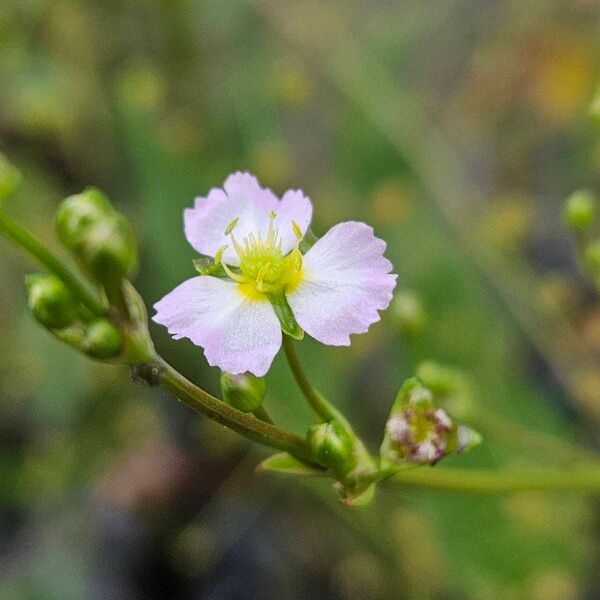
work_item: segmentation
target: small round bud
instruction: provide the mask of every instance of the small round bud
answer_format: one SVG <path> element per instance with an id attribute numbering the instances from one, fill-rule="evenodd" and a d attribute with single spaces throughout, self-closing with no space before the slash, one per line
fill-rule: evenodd
<path id="1" fill-rule="evenodd" d="M 414 292 L 410 290 L 402 290 L 396 294 L 391 307 L 392 315 L 398 328 L 402 333 L 413 334 L 418 334 L 423 330 L 426 320 L 426 314 L 419 296 Z"/>
<path id="2" fill-rule="evenodd" d="M 44 326 L 51 329 L 61 329 L 69 325 L 75 320 L 78 310 L 76 301 L 68 289 L 60 279 L 54 275 L 39 274 L 26 277 L 26 284 L 28 291 L 28 303 L 34 317 Z"/>
<path id="3" fill-rule="evenodd" d="M 322 466 L 333 468 L 341 466 L 349 460 L 353 454 L 354 446 L 354 441 L 351 435 L 339 421 L 333 420 L 326 423 L 317 424 L 310 427 L 307 433 L 307 442 L 313 451 L 316 459 Z"/>
<path id="4" fill-rule="evenodd" d="M 86 188 L 82 193 L 68 197 L 61 204 L 57 213 L 55 225 L 58 237 L 62 244 L 71 251 L 77 252 L 91 227 L 111 216 L 114 211 L 107 197 L 99 190 L 95 188 Z"/>
<path id="5" fill-rule="evenodd" d="M 584 253 L 584 260 L 587 267 L 593 275 L 600 276 L 600 239 L 591 243 L 585 248 Z"/>
<path id="6" fill-rule="evenodd" d="M 105 318 L 100 318 L 89 323 L 87 326 L 84 339 L 82 345 L 82 350 L 90 356 L 100 359 L 106 359 L 115 357 L 119 355 L 123 346 L 123 338 L 121 332 Z"/>
<path id="7" fill-rule="evenodd" d="M 563 217 L 565 222 L 568 227 L 574 230 L 581 230 L 590 226 L 595 216 L 596 204 L 596 198 L 592 192 L 585 190 L 580 190 L 573 193 L 565 202 L 563 210 Z"/>
<path id="8" fill-rule="evenodd" d="M 137 265 L 137 246 L 134 233 L 129 222 L 122 214 L 116 213 L 90 227 L 76 253 L 86 271 L 96 280 L 101 283 L 106 284 L 117 282 L 131 274 Z"/>
<path id="9" fill-rule="evenodd" d="M 243 412 L 252 412 L 258 409 L 262 405 L 266 391 L 266 384 L 264 379 L 253 375 L 249 373 L 235 375 L 224 372 L 221 375 L 221 387 L 223 400 L 231 406 Z"/>

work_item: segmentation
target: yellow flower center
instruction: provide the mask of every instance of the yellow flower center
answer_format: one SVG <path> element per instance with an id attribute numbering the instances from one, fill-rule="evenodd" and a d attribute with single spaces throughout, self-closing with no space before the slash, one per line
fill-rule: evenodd
<path id="1" fill-rule="evenodd" d="M 241 243 L 235 238 L 233 231 L 238 224 L 239 218 L 232 221 L 224 232 L 229 236 L 233 247 L 239 258 L 239 272 L 234 272 L 222 259 L 223 253 L 227 246 L 220 248 L 215 258 L 215 262 L 221 262 L 224 269 L 231 278 L 239 284 L 240 291 L 245 295 L 254 300 L 266 300 L 268 294 L 292 291 L 300 283 L 302 276 L 302 256 L 299 249 L 298 244 L 303 235 L 299 227 L 294 221 L 292 226 L 298 242 L 294 248 L 288 255 L 284 256 L 282 252 L 281 240 L 278 230 L 274 226 L 275 212 L 270 212 L 269 217 L 270 221 L 267 233 L 264 238 L 259 234 L 248 234 Z"/>

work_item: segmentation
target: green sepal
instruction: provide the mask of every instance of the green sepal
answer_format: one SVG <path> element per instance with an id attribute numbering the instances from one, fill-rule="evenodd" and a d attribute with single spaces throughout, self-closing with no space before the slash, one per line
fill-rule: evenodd
<path id="1" fill-rule="evenodd" d="M 310 228 L 306 232 L 303 238 L 300 242 L 299 247 L 301 253 L 304 254 L 317 242 L 319 238 L 314 234 Z"/>
<path id="2" fill-rule="evenodd" d="M 122 291 L 129 318 L 124 327 L 124 344 L 123 355 L 125 360 L 131 364 L 143 364 L 153 361 L 156 355 L 155 349 L 148 328 L 148 317 L 146 307 L 143 300 L 135 288 L 127 279 L 122 282 Z"/>
<path id="3" fill-rule="evenodd" d="M 327 471 L 307 464 L 287 453 L 283 452 L 272 455 L 260 463 L 255 470 L 259 473 L 271 472 L 288 475 L 299 476 L 311 476 L 322 477 L 327 476 Z"/>
<path id="4" fill-rule="evenodd" d="M 228 279 L 229 277 L 220 263 L 215 263 L 214 259 L 207 256 L 202 256 L 193 260 L 194 267 L 200 275 L 207 276 L 211 276 L 224 279 Z"/>
<path id="5" fill-rule="evenodd" d="M 298 340 L 302 340 L 304 336 L 304 332 L 297 322 L 284 294 L 282 293 L 276 294 L 272 293 L 267 295 L 273 307 L 275 313 L 280 322 L 281 328 L 284 333 Z"/>
<path id="6" fill-rule="evenodd" d="M 257 377 L 250 373 L 246 373 L 234 375 L 226 372 L 221 372 L 221 388 L 223 401 L 237 409 L 243 412 L 253 412 L 262 406 L 266 392 L 266 383 L 263 377 Z"/>
<path id="7" fill-rule="evenodd" d="M 430 390 L 424 386 L 420 379 L 416 377 L 412 377 L 405 381 L 401 387 L 391 408 L 390 416 L 402 411 L 410 404 L 417 406 L 427 407 L 432 405 L 433 398 Z"/>

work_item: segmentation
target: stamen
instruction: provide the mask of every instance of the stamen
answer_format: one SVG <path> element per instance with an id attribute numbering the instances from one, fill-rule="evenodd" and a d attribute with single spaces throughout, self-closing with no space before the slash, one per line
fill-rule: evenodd
<path id="1" fill-rule="evenodd" d="M 224 233 L 224 235 L 228 236 L 234 229 L 237 225 L 239 221 L 239 217 L 237 217 L 229 223 Z"/>
<path id="2" fill-rule="evenodd" d="M 224 261 L 220 262 L 224 270 L 230 278 L 238 283 L 244 283 L 247 281 L 245 277 L 234 272 L 228 267 Z"/>
<path id="3" fill-rule="evenodd" d="M 274 227 L 274 221 L 278 214 L 274 211 L 270 211 L 269 216 L 269 223 L 267 235 L 266 239 L 266 243 L 270 245 L 274 245 L 277 237 L 277 231 Z"/>
<path id="4" fill-rule="evenodd" d="M 224 252 L 228 247 L 228 245 L 224 244 L 226 245 L 221 246 L 217 251 L 214 258 L 214 263 L 217 264 L 221 263 L 222 261 L 223 256 Z"/>
<path id="5" fill-rule="evenodd" d="M 244 253 L 244 249 L 237 241 L 235 237 L 231 231 L 228 235 L 229 235 L 232 242 L 232 244 L 236 253 L 240 259 L 243 257 Z"/>

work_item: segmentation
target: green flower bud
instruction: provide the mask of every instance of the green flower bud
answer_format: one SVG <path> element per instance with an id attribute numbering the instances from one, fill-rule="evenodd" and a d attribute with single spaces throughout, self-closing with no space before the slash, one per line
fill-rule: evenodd
<path id="1" fill-rule="evenodd" d="M 596 198 L 592 192 L 585 190 L 580 190 L 573 193 L 566 201 L 563 208 L 563 217 L 565 222 L 568 227 L 574 230 L 581 230 L 590 226 L 595 216 L 596 204 Z"/>
<path id="2" fill-rule="evenodd" d="M 600 239 L 591 243 L 585 248 L 583 256 L 586 265 L 592 274 L 596 276 L 600 276 Z"/>
<path id="3" fill-rule="evenodd" d="M 313 451 L 316 459 L 322 465 L 329 468 L 337 468 L 346 464 L 353 455 L 354 447 L 354 440 L 352 436 L 339 421 L 333 420 L 329 422 L 317 424 L 310 427 L 307 433 L 307 442 Z"/>
<path id="4" fill-rule="evenodd" d="M 44 326 L 51 329 L 62 329 L 74 321 L 78 312 L 77 302 L 63 282 L 57 276 L 44 274 L 29 275 L 26 280 L 29 307 L 36 319 Z"/>
<path id="5" fill-rule="evenodd" d="M 108 199 L 99 189 L 89 187 L 81 193 L 67 198 L 61 204 L 57 213 L 55 225 L 58 237 L 62 244 L 68 249 L 74 252 L 78 251 L 90 229 L 95 225 L 113 215 L 114 211 Z"/>
<path id="6" fill-rule="evenodd" d="M 18 169 L 11 164 L 1 153 L 0 155 L 0 203 L 14 192 L 21 182 L 21 175 Z"/>
<path id="7" fill-rule="evenodd" d="M 85 335 L 82 344 L 82 350 L 90 356 L 100 359 L 106 359 L 115 357 L 119 355 L 123 346 L 123 338 L 121 333 L 108 319 L 100 318 L 89 323 L 86 328 Z"/>
<path id="8" fill-rule="evenodd" d="M 423 329 L 426 322 L 426 314 L 419 296 L 414 292 L 410 290 L 403 290 L 396 294 L 391 306 L 392 315 L 398 328 L 402 333 L 411 334 L 419 334 Z"/>
<path id="9" fill-rule="evenodd" d="M 252 412 L 258 409 L 262 405 L 266 391 L 266 384 L 264 379 L 248 373 L 238 375 L 234 375 L 224 372 L 221 375 L 221 387 L 223 400 L 232 407 L 244 412 Z"/>
<path id="10" fill-rule="evenodd" d="M 105 285 L 117 282 L 128 276 L 134 271 L 137 264 L 137 246 L 133 230 L 129 222 L 123 215 L 115 212 L 113 215 L 93 225 L 88 231 L 76 253 L 86 271 L 97 281 Z"/>

